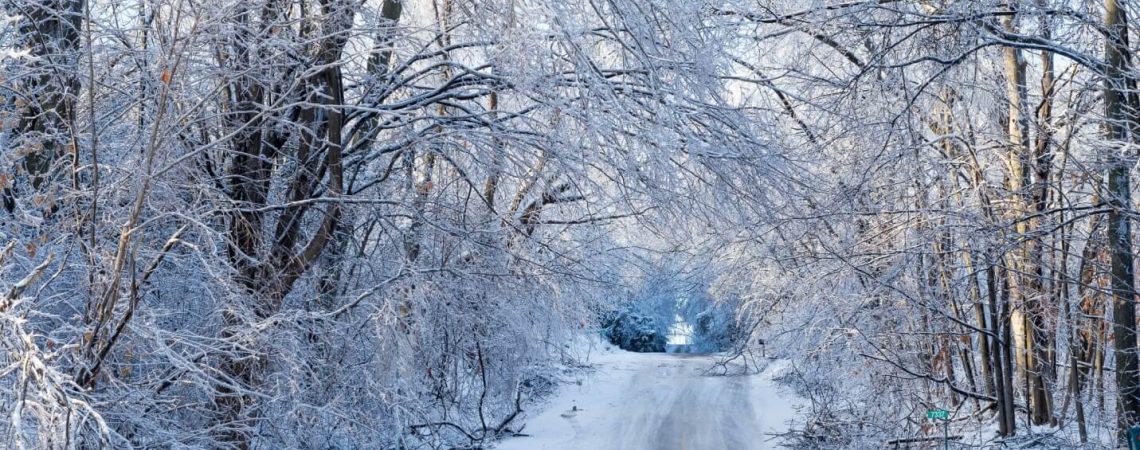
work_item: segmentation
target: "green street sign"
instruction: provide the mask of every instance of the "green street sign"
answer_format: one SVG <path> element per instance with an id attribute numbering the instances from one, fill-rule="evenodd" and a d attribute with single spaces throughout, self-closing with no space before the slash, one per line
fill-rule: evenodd
<path id="1" fill-rule="evenodd" d="M 949 450 L 949 437 L 948 430 L 950 413 L 946 410 L 940 409 L 934 409 L 932 410 L 927 410 L 926 415 L 928 419 L 934 419 L 943 420 L 943 429 L 944 433 L 943 440 L 943 446 L 944 450 Z"/>
<path id="2" fill-rule="evenodd" d="M 949 411 L 940 409 L 936 409 L 934 410 L 929 410 L 925 413 L 928 419 L 936 419 L 949 420 Z"/>

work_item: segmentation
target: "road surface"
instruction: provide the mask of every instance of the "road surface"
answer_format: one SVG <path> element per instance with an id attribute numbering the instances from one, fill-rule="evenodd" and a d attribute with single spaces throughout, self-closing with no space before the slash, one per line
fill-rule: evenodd
<path id="1" fill-rule="evenodd" d="M 524 436 L 507 438 L 496 448 L 500 450 L 576 450 L 580 449 L 661 450 L 778 449 L 771 434 L 787 430 L 787 421 L 794 417 L 794 398 L 764 375 L 740 376 L 708 376 L 703 374 L 714 360 L 711 356 L 664 354 L 639 354 L 619 352 L 597 357 L 598 370 L 563 388 L 538 414 L 525 420 Z"/>

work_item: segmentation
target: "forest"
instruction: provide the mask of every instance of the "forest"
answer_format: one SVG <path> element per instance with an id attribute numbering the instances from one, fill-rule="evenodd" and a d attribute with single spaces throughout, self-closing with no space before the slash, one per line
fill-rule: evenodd
<path id="1" fill-rule="evenodd" d="M 942 435 L 925 410 L 950 410 L 949 432 L 982 448 L 1119 448 L 1140 419 L 1134 174 L 1140 154 L 1140 31 L 1140 3 L 1120 0 L 0 0 L 0 447 L 19 449 L 479 449 L 520 432 L 528 414 L 557 388 L 562 374 L 588 366 L 571 344 L 629 317 L 663 333 L 675 317 L 696 325 L 702 347 L 747 370 L 773 356 L 790 364 L 784 382 L 806 401 L 782 442 L 793 449 L 866 449 Z"/>

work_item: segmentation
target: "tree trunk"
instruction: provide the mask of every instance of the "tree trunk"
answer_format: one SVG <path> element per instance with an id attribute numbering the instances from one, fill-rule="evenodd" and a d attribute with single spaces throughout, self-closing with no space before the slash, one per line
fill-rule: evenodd
<path id="1" fill-rule="evenodd" d="M 1107 75 L 1104 81 L 1104 95 L 1107 140 L 1115 144 L 1107 158 L 1109 164 L 1107 172 L 1108 237 L 1111 265 L 1111 289 L 1113 304 L 1114 355 L 1116 360 L 1118 436 L 1122 441 L 1128 428 L 1136 424 L 1140 416 L 1140 374 L 1138 370 L 1133 256 L 1129 214 L 1131 210 L 1130 175 L 1132 157 L 1124 154 L 1129 127 L 1135 124 L 1135 105 L 1130 105 L 1128 94 L 1133 85 L 1128 74 L 1132 69 L 1129 59 L 1128 30 L 1126 12 L 1119 0 L 1105 0 L 1105 23 L 1108 33 L 1106 45 Z"/>
<path id="2" fill-rule="evenodd" d="M 1006 314 L 1008 298 L 1007 291 L 1002 285 L 1000 297 L 998 292 L 999 288 L 999 279 L 1004 282 L 1005 276 L 999 277 L 999 268 L 995 266 L 994 261 L 988 257 L 986 274 L 987 280 L 987 289 L 990 305 L 990 329 L 993 336 L 991 354 L 994 358 L 993 366 L 996 384 L 998 404 L 999 432 L 1002 436 L 1013 436 L 1016 432 L 1016 424 L 1014 416 L 1012 373 L 1012 366 L 1009 353 L 1009 327 L 1001 324 L 1009 324 Z"/>
<path id="3" fill-rule="evenodd" d="M 1035 161 L 1030 149 L 1029 120 L 1026 110 L 1028 95 L 1025 62 L 1019 49 L 1007 46 L 1003 51 L 1009 106 L 1008 134 L 1010 150 L 1008 157 L 1010 172 L 1007 179 L 1007 186 L 1013 199 L 1011 218 L 1016 220 L 1015 230 L 1018 238 L 1024 241 L 1021 249 L 1013 253 L 1011 279 L 1014 297 L 1020 305 L 1011 318 L 1015 324 L 1015 336 L 1019 363 L 1026 381 L 1031 421 L 1035 424 L 1046 424 L 1050 419 L 1050 396 L 1046 382 L 1048 355 L 1047 330 L 1042 329 L 1044 325 L 1044 311 L 1042 306 L 1041 259 L 1040 238 L 1035 236 L 1038 220 L 1029 216 L 1036 201 L 1031 176 Z M 1005 29 L 1010 32 L 1017 32 L 1012 15 L 1002 19 Z"/>
<path id="4" fill-rule="evenodd" d="M 64 153 L 66 146 L 75 146 L 74 137 L 75 110 L 80 87 L 78 72 L 80 30 L 85 4 L 84 0 L 18 0 L 7 4 L 4 9 L 10 16 L 19 18 L 17 46 L 29 49 L 32 57 L 28 59 L 26 71 L 15 84 L 27 95 L 12 96 L 20 120 L 12 132 L 12 143 L 29 151 L 21 163 L 33 190 L 43 189 L 55 162 Z M 0 203 L 10 213 L 16 206 L 15 187 L 1 186 Z"/>
<path id="5" fill-rule="evenodd" d="M 319 301 L 324 310 L 332 310 L 341 291 L 342 279 L 344 278 L 346 254 L 353 236 L 354 220 L 349 216 L 338 222 L 333 232 L 333 241 L 320 264 L 318 279 Z M 384 21 L 375 38 L 375 44 L 367 63 L 368 73 L 372 78 L 371 82 L 377 85 L 388 82 L 395 29 L 404 8 L 399 0 L 384 0 L 381 6 L 381 15 Z M 349 152 L 364 151 L 360 148 L 371 145 L 379 131 L 377 114 L 370 114 L 358 120 L 347 136 Z M 370 107 L 378 107 L 381 100 L 374 95 L 366 98 L 365 103 Z M 345 188 L 350 194 L 353 189 L 351 183 Z M 373 85 L 370 90 L 378 90 Z"/>
<path id="6" fill-rule="evenodd" d="M 993 364 L 993 358 L 991 352 L 991 338 L 992 328 L 987 323 L 986 308 L 981 296 L 982 287 L 980 274 L 976 273 L 973 259 L 968 251 L 964 253 L 966 271 L 970 276 L 969 288 L 971 301 L 974 307 L 975 321 L 983 332 L 979 333 L 978 349 L 984 390 L 985 394 L 997 398 L 997 392 L 994 375 Z"/>
<path id="7" fill-rule="evenodd" d="M 234 331 L 245 327 L 244 320 L 261 320 L 276 314 L 296 283 L 313 265 L 329 245 L 341 219 L 341 205 L 334 201 L 315 209 L 308 200 L 321 196 L 336 200 L 343 194 L 343 168 L 341 160 L 344 122 L 342 78 L 340 60 L 355 13 L 353 2 L 341 0 L 322 0 L 320 4 L 320 36 L 310 48 L 318 70 L 300 80 L 301 90 L 273 95 L 297 94 L 300 105 L 270 120 L 255 113 L 268 95 L 265 80 L 248 77 L 238 78 L 230 88 L 237 105 L 226 105 L 228 111 L 240 111 L 231 115 L 230 126 L 241 131 L 232 142 L 234 157 L 227 174 L 232 183 L 231 194 L 239 210 L 231 214 L 229 226 L 230 254 L 239 284 L 246 288 L 252 317 L 240 315 L 245 308 L 235 308 L 226 314 L 227 327 L 222 332 L 223 339 L 242 340 Z M 241 359 L 225 354 L 218 367 L 237 384 L 219 386 L 216 395 L 219 440 L 239 449 L 251 448 L 257 410 L 250 392 L 259 390 L 261 366 L 266 361 L 254 348 L 255 354 Z M 235 16 L 242 34 L 232 41 L 235 65 L 253 67 L 261 63 L 256 39 L 272 38 L 274 32 L 283 32 L 279 22 L 280 5 L 267 4 L 260 11 L 259 33 L 254 34 L 249 24 L 254 8 Z M 283 200 L 289 204 L 272 216 L 267 214 L 269 185 L 279 183 L 284 187 Z M 296 170 L 280 171 L 281 154 L 286 151 L 297 164 Z M 292 131 L 279 131 L 278 124 L 292 121 Z M 319 215 L 319 220 L 305 221 L 309 212 Z M 315 221 L 315 229 L 305 230 L 301 225 Z M 286 70 L 284 77 L 296 76 L 302 72 Z M 292 133 L 297 146 L 286 147 Z M 324 180 L 324 194 L 317 193 Z"/>

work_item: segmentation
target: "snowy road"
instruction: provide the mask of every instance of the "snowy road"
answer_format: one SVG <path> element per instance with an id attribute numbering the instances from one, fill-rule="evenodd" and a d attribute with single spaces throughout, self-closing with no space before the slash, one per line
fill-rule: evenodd
<path id="1" fill-rule="evenodd" d="M 576 450 L 580 449 L 663 450 L 776 449 L 776 443 L 769 434 L 787 429 L 786 421 L 793 417 L 793 397 L 774 385 L 767 376 L 702 376 L 703 371 L 713 362 L 712 357 L 664 354 L 636 354 L 623 352 L 603 355 L 595 359 L 601 369 L 581 379 L 581 385 L 567 385 L 545 406 L 545 410 L 526 421 L 525 436 L 506 439 L 497 448 L 501 450 Z"/>

